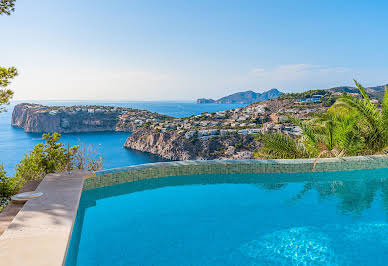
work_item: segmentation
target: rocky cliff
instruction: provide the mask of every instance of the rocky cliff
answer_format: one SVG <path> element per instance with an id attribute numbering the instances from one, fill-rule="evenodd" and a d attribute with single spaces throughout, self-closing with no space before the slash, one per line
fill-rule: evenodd
<path id="1" fill-rule="evenodd" d="M 27 132 L 40 133 L 47 132 L 70 133 L 87 132 L 110 131 L 131 131 L 142 126 L 146 123 L 152 121 L 161 121 L 169 116 L 162 115 L 143 110 L 105 106 L 73 106 L 69 107 L 59 106 L 46 106 L 35 104 L 17 104 L 14 108 L 11 122 L 12 126 L 22 128 Z"/>
<path id="2" fill-rule="evenodd" d="M 232 133 L 221 137 L 205 138 L 200 138 L 196 137 L 190 138 L 185 138 L 185 134 L 177 131 L 161 132 L 156 132 L 145 128 L 135 130 L 127 140 L 124 147 L 140 151 L 152 153 L 169 160 L 200 160 L 223 159 L 253 159 L 253 151 L 258 147 L 259 143 L 256 143 L 252 135 L 241 135 L 236 133 Z"/>

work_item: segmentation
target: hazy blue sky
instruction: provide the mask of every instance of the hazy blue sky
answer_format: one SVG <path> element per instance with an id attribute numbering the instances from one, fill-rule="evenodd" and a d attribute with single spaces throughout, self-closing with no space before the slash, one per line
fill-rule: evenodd
<path id="1" fill-rule="evenodd" d="M 190 100 L 199 97 L 219 97 L 232 92 L 251 89 L 261 91 L 275 87 L 285 91 L 299 91 L 311 88 L 324 88 L 341 85 L 352 85 L 352 79 L 356 78 L 366 85 L 378 85 L 388 83 L 388 1 L 325 0 L 271 1 L 179 1 L 69 0 L 17 0 L 15 14 L 0 17 L 1 36 L 0 47 L 0 65 L 18 67 L 20 74 L 11 86 L 16 91 L 15 99 L 105 99 L 138 100 Z"/>

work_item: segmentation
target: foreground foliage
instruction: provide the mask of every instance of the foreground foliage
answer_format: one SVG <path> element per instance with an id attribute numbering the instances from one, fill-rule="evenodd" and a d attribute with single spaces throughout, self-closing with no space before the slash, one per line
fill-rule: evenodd
<path id="1" fill-rule="evenodd" d="M 255 153 L 257 157 L 290 159 L 299 158 L 309 158 L 332 157 L 364 155 L 388 153 L 388 91 L 386 87 L 384 97 L 380 107 L 371 101 L 364 87 L 355 81 L 356 85 L 360 92 L 362 98 L 355 97 L 345 94 L 340 98 L 324 113 L 318 114 L 306 121 L 290 117 L 289 121 L 301 128 L 302 134 L 300 138 L 293 138 L 279 133 L 258 135 L 257 138 L 263 143 L 263 147 Z"/>
<path id="2" fill-rule="evenodd" d="M 13 91 L 9 89 L 5 88 L 10 84 L 10 80 L 14 78 L 18 73 L 15 67 L 8 67 L 10 68 L 2 67 L 0 65 L 0 113 L 5 110 L 2 106 L 3 105 L 9 104 L 9 102 L 13 95 Z M 0 0 L 0 15 L 10 15 L 14 10 L 15 0 Z"/>
<path id="3" fill-rule="evenodd" d="M 15 178 L 26 181 L 43 178 L 46 174 L 51 173 L 64 171 L 71 168 L 71 161 L 79 147 L 77 146 L 73 146 L 67 150 L 62 142 L 59 141 L 61 135 L 57 133 L 51 134 L 43 134 L 43 139 L 46 143 L 40 143 L 35 146 L 34 149 L 27 154 L 16 167 L 16 171 Z"/>
<path id="4" fill-rule="evenodd" d="M 29 181 L 43 178 L 46 175 L 50 173 L 69 171 L 77 169 L 93 171 L 97 171 L 103 169 L 103 160 L 101 156 L 97 155 L 97 151 L 91 145 L 87 146 L 86 144 L 82 143 L 78 145 L 66 148 L 63 142 L 60 142 L 61 135 L 58 133 L 51 134 L 43 134 L 42 138 L 46 142 L 37 144 L 32 151 L 27 154 L 16 167 L 16 172 L 14 177 L 7 177 L 3 165 L 0 165 L 0 201 L 0 207 L 10 195 L 16 194 L 25 183 Z"/>
<path id="5" fill-rule="evenodd" d="M 0 0 L 0 15 L 6 14 L 4 15 L 9 15 L 13 12 L 15 11 L 14 5 L 15 7 L 15 1 L 17 0 Z"/>
<path id="6" fill-rule="evenodd" d="M 18 73 L 16 69 L 17 68 L 12 67 L 8 68 L 0 67 L 0 107 L 0 112 L 4 111 L 5 109 L 1 107 L 2 105 L 6 105 L 10 103 L 9 102 L 13 95 L 13 91 L 9 89 L 5 88 L 10 84 L 10 80 L 14 78 Z"/>
<path id="7" fill-rule="evenodd" d="M 8 197 L 13 194 L 14 194 L 14 190 L 12 188 L 13 186 L 12 179 L 6 175 L 6 172 L 3 165 L 0 165 L 0 212 L 6 205 L 8 201 Z"/>

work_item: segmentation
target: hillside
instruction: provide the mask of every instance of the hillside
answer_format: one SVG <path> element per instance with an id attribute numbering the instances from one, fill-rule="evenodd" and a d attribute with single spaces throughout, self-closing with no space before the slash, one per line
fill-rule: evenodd
<path id="1" fill-rule="evenodd" d="M 45 106 L 37 104 L 20 104 L 15 106 L 12 117 L 12 126 L 22 128 L 27 132 L 56 132 L 63 133 L 109 131 L 127 131 L 132 133 L 123 147 L 155 154 L 166 159 L 178 160 L 197 159 L 253 159 L 253 152 L 261 145 L 253 136 L 258 133 L 282 132 L 291 136 L 296 136 L 301 133 L 299 128 L 287 123 L 286 118 L 291 115 L 304 119 L 312 114 L 326 110 L 332 101 L 331 92 L 326 91 L 310 91 L 303 93 L 285 94 L 278 98 L 260 102 L 255 102 L 245 107 L 213 113 L 203 113 L 195 116 L 176 118 L 142 110 L 109 106 Z M 318 99 L 314 98 L 317 94 L 322 96 Z"/>
<path id="2" fill-rule="evenodd" d="M 267 100 L 276 98 L 283 94 L 283 93 L 276 89 L 272 89 L 270 90 L 262 93 L 258 93 L 251 91 L 240 92 L 229 95 L 221 98 L 217 100 L 203 98 L 199 99 L 197 99 L 197 103 L 200 104 L 214 103 L 219 104 L 250 104 L 256 102 L 266 101 Z"/>
<path id="3" fill-rule="evenodd" d="M 196 101 L 199 104 L 207 104 L 211 103 L 220 104 L 248 104 L 265 101 L 278 98 L 278 97 L 283 96 L 288 98 L 299 94 L 300 93 L 283 93 L 276 89 L 272 89 L 262 93 L 257 93 L 253 91 L 249 91 L 239 92 L 226 96 L 216 100 L 207 98 L 201 98 Z M 356 94 L 360 94 L 358 88 L 349 86 L 338 86 L 340 87 L 335 87 L 324 90 L 311 90 L 300 94 L 302 98 L 303 97 L 308 96 L 308 92 L 318 92 L 322 94 L 330 94 L 335 97 L 335 96 L 339 96 L 345 93 Z M 384 95 L 385 86 L 388 86 L 388 84 L 383 85 L 365 88 L 370 97 L 380 100 L 382 100 Z"/>
<path id="4" fill-rule="evenodd" d="M 375 98 L 380 100 L 383 99 L 384 94 L 385 86 L 388 86 L 388 84 L 384 85 L 371 87 L 367 87 L 365 88 L 370 97 Z M 358 94 L 360 93 L 358 89 L 356 87 L 344 86 L 339 86 L 341 87 L 336 87 L 329 89 L 329 91 L 335 94 L 349 93 L 353 93 Z"/>

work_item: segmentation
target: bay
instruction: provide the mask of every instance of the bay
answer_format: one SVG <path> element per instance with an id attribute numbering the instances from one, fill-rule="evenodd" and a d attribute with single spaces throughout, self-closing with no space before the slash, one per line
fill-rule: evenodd
<path id="1" fill-rule="evenodd" d="M 120 167 L 152 162 L 163 161 L 160 157 L 150 154 L 127 149 L 123 147 L 125 141 L 130 134 L 127 132 L 93 132 L 90 133 L 63 134 L 61 140 L 67 145 L 75 145 L 81 142 L 93 145 L 97 151 L 104 159 L 104 165 L 105 169 Z M 214 112 L 246 106 L 242 104 L 197 104 L 193 102 L 161 102 L 115 101 L 34 101 L 32 102 L 51 106 L 54 105 L 62 105 L 66 106 L 77 105 L 104 105 L 142 109 L 176 117 L 184 117 L 199 114 L 203 112 Z M 8 175 L 13 175 L 15 171 L 15 166 L 24 156 L 28 152 L 37 144 L 42 142 L 41 134 L 25 133 L 23 129 L 15 128 L 10 125 L 13 107 L 20 102 L 14 101 L 7 108 L 9 112 L 0 113 L 0 164 L 3 164 Z"/>

